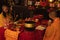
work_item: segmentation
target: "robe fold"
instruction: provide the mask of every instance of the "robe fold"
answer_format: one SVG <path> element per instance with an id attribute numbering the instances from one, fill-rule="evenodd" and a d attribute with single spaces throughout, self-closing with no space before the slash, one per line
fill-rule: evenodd
<path id="1" fill-rule="evenodd" d="M 6 18 L 5 19 L 2 13 L 0 15 L 0 27 L 3 27 L 9 24 L 10 19 L 8 17 Z"/>
<path id="2" fill-rule="evenodd" d="M 5 39 L 8 40 L 18 40 L 19 31 L 13 31 L 9 29 L 6 29 L 5 33 L 4 36 L 5 34 Z"/>
<path id="3" fill-rule="evenodd" d="M 56 18 L 51 25 L 47 27 L 43 40 L 60 40 L 60 19 L 58 18 Z"/>
<path id="4" fill-rule="evenodd" d="M 4 26 L 4 18 L 1 12 L 0 17 L 0 27 Z"/>

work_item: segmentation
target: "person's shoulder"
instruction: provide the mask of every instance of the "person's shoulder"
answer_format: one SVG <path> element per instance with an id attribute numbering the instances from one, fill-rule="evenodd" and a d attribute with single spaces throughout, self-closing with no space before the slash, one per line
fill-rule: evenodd
<path id="1" fill-rule="evenodd" d="M 53 24 L 56 25 L 60 25 L 60 18 L 57 18 L 55 19 Z"/>
<path id="2" fill-rule="evenodd" d="M 55 21 L 59 21 L 60 19 L 60 18 L 56 18 Z"/>
<path id="3" fill-rule="evenodd" d="M 2 16 L 3 15 L 1 11 L 0 16 Z"/>
<path id="4" fill-rule="evenodd" d="M 1 15 L 2 15 L 2 11 L 0 14 Z"/>

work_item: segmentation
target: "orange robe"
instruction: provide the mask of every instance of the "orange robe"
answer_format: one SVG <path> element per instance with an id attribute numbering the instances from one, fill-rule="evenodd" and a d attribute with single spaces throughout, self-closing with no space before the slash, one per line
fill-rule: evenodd
<path id="1" fill-rule="evenodd" d="M 8 17 L 8 19 L 4 18 L 3 14 L 1 12 L 0 17 L 0 27 L 5 26 L 7 23 L 8 25 L 9 19 Z"/>
<path id="2" fill-rule="evenodd" d="M 4 18 L 1 12 L 0 17 L 0 27 L 4 26 Z"/>
<path id="3" fill-rule="evenodd" d="M 6 28 L 5 32 L 4 36 L 5 34 L 5 39 L 8 40 L 18 40 L 18 37 L 19 31 L 13 31 L 9 29 L 7 29 Z"/>
<path id="4" fill-rule="evenodd" d="M 56 18 L 53 23 L 49 26 L 47 27 L 43 40 L 60 40 L 60 19 L 58 18 Z"/>

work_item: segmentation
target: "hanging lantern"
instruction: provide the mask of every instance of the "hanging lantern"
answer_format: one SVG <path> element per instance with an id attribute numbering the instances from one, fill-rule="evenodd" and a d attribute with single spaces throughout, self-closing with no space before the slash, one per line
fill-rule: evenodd
<path id="1" fill-rule="evenodd" d="M 46 2 L 40 2 L 40 5 L 44 7 L 47 6 Z"/>
<path id="2" fill-rule="evenodd" d="M 53 0 L 49 0 L 49 2 L 53 2 Z"/>

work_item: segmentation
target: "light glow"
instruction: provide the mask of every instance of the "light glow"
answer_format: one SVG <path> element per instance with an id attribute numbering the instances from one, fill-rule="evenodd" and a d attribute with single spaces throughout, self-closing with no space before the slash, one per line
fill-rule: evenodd
<path id="1" fill-rule="evenodd" d="M 49 0 L 49 2 L 53 2 L 53 0 Z"/>

